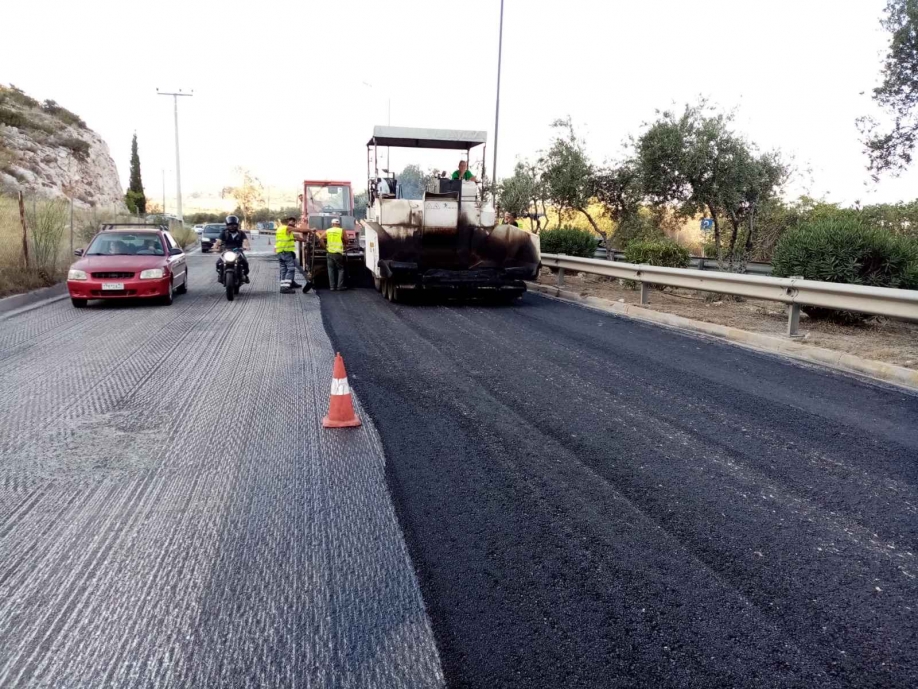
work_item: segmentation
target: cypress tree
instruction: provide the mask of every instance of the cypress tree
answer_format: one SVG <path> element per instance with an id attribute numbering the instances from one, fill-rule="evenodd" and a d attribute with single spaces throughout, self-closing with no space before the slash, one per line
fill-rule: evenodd
<path id="1" fill-rule="evenodd" d="M 132 139 L 129 188 L 125 198 L 125 202 L 131 212 L 136 212 L 140 214 L 146 214 L 146 200 L 142 184 L 139 155 L 138 151 L 137 136 L 135 132 Z"/>

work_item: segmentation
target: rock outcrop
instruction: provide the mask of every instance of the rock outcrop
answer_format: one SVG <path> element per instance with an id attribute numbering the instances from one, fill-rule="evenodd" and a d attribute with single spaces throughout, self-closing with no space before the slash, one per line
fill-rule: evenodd
<path id="1" fill-rule="evenodd" d="M 73 198 L 76 206 L 123 205 L 124 195 L 117 169 L 106 144 L 99 135 L 86 127 L 82 119 L 52 101 L 40 104 L 17 88 L 0 86 L 0 189 L 26 191 L 49 197 Z"/>

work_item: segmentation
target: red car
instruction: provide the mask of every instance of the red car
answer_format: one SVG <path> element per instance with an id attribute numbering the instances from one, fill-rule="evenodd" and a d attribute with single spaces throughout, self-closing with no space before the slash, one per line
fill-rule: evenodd
<path id="1" fill-rule="evenodd" d="M 188 279 L 185 253 L 166 229 L 160 226 L 139 225 L 106 225 L 93 239 L 86 250 L 78 250 L 73 253 L 81 257 L 69 270 L 67 283 L 73 307 L 82 308 L 92 299 L 154 298 L 166 304 L 172 304 L 174 294 L 187 292 Z"/>

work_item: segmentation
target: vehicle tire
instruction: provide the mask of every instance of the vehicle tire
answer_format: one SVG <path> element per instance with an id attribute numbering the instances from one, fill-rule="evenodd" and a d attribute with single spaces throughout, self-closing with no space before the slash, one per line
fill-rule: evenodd
<path id="1" fill-rule="evenodd" d="M 172 304 L 174 299 L 174 290 L 173 285 L 171 280 L 170 280 L 167 294 L 161 298 L 161 303 L 167 306 Z"/>
<path id="2" fill-rule="evenodd" d="M 226 297 L 228 301 L 233 301 L 236 292 L 235 287 L 235 275 L 233 272 L 227 271 L 224 278 L 225 284 L 225 291 Z"/>
<path id="3" fill-rule="evenodd" d="M 72 305 L 76 308 L 85 308 L 88 303 L 88 299 L 71 298 Z"/>
<path id="4" fill-rule="evenodd" d="M 186 265 L 186 268 L 183 282 L 181 286 L 174 291 L 178 294 L 186 294 L 188 287 L 188 271 Z"/>
<path id="5" fill-rule="evenodd" d="M 379 277 L 373 276 L 373 281 L 374 287 L 377 292 L 381 292 L 382 286 L 382 279 Z"/>

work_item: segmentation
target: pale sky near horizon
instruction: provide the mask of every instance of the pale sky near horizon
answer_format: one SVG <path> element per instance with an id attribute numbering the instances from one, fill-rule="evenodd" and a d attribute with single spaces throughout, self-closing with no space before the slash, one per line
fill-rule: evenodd
<path id="1" fill-rule="evenodd" d="M 366 144 L 374 124 L 386 124 L 389 98 L 392 125 L 488 130 L 488 167 L 493 144 L 499 0 L 393 0 L 383 3 L 360 0 L 230 3 L 207 0 L 117 3 L 112 0 L 33 0 L 4 7 L 5 39 L 0 45 L 0 83 L 13 83 L 39 99 L 51 98 L 82 116 L 108 143 L 126 186 L 132 132 L 137 131 L 147 195 L 159 200 L 162 169 L 166 169 L 168 205 L 174 196 L 173 99 L 156 96 L 156 90 L 194 89 L 194 97 L 180 100 L 182 193 L 213 192 L 238 181 L 232 169 L 245 166 L 270 186 L 293 189 L 303 178 L 345 178 L 363 189 L 366 178 Z M 779 147 L 799 170 L 789 194 L 807 193 L 847 204 L 918 199 L 918 171 L 872 184 L 855 125 L 856 117 L 873 111 L 868 92 L 876 84 L 888 37 L 878 23 L 886 0 L 625 0 L 546 2 L 506 0 L 498 175 L 508 174 L 519 157 L 532 157 L 549 143 L 551 121 L 570 114 L 596 162 L 621 156 L 622 142 L 661 108 L 680 106 L 702 95 L 736 113 L 736 125 L 763 149 Z M 432 157 L 392 150 L 393 168 L 412 162 L 453 169 L 455 152 Z"/>

